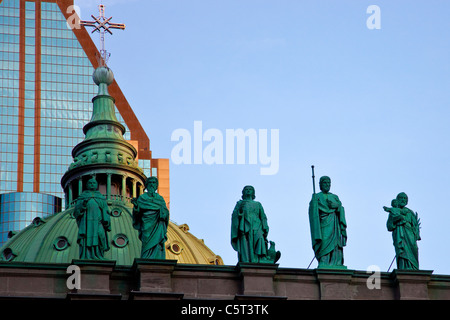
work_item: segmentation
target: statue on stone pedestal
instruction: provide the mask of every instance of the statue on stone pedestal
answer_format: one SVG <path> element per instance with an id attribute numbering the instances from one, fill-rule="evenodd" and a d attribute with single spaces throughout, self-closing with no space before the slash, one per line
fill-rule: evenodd
<path id="1" fill-rule="evenodd" d="M 85 259 L 104 260 L 104 253 L 110 249 L 107 232 L 111 230 L 110 216 L 108 206 L 104 196 L 98 190 L 98 184 L 95 178 L 93 178 L 88 181 L 86 186 L 87 190 L 83 191 L 77 200 L 73 215 L 76 220 L 78 227 L 78 237 L 77 241 L 80 249 L 80 259 Z"/>
<path id="2" fill-rule="evenodd" d="M 270 240 L 270 248 L 268 248 L 268 243 L 267 236 L 269 231 L 269 227 L 267 223 L 267 218 L 260 202 L 255 201 L 255 190 L 253 186 L 245 186 L 242 192 L 242 200 L 238 201 L 232 213 L 231 234 L 231 244 L 234 250 L 238 252 L 238 262 L 263 263 L 275 263 L 279 259 L 281 255 L 280 251 L 276 251 L 274 242 Z"/>
<path id="3" fill-rule="evenodd" d="M 331 179 L 326 176 L 322 176 L 319 182 L 321 192 L 316 195 L 315 191 L 309 205 L 309 215 L 311 235 L 312 245 L 318 264 L 318 268 L 341 268 L 345 269 L 343 253 L 343 247 L 346 246 L 347 236 L 346 230 L 347 226 L 344 208 L 338 196 L 329 192 L 331 187 Z"/>
<path id="4" fill-rule="evenodd" d="M 396 199 L 392 200 L 391 204 L 391 208 L 384 206 L 383 209 L 389 213 L 387 224 L 388 231 L 392 232 L 393 242 L 395 248 L 397 264 L 397 269 L 402 269 L 419 270 L 418 251 L 417 241 L 420 240 L 420 220 L 417 213 L 406 207 L 408 203 L 408 198 L 406 194 L 402 192 L 397 195 Z"/>
<path id="5" fill-rule="evenodd" d="M 150 177 L 145 182 L 145 186 L 148 191 L 137 198 L 132 199 L 133 209 L 133 227 L 139 231 L 139 238 L 142 242 L 141 258 L 148 259 L 166 259 L 165 243 L 167 239 L 167 230 L 169 222 L 169 211 L 166 205 L 164 198 L 156 192 L 158 185 L 158 179 L 155 177 Z"/>

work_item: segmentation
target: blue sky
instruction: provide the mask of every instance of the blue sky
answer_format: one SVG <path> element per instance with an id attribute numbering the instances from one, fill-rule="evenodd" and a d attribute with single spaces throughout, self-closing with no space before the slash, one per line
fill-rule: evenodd
<path id="1" fill-rule="evenodd" d="M 439 274 L 450 274 L 449 241 L 450 216 L 446 208 L 449 197 L 450 129 L 450 81 L 449 2 L 445 1 L 372 1 L 229 0 L 225 1 L 186 0 L 104 1 L 107 17 L 113 16 L 112 21 L 126 23 L 126 29 L 106 38 L 106 49 L 112 54 L 109 63 L 117 81 L 149 137 L 154 158 L 170 158 L 176 143 L 170 139 L 176 129 L 183 128 L 194 134 L 194 121 L 202 121 L 203 131 L 216 128 L 225 135 L 226 129 L 279 129 L 279 169 L 276 175 L 260 175 L 261 164 L 170 164 L 171 186 L 171 219 L 179 224 L 187 223 L 192 233 L 202 240 L 229 265 L 237 264 L 237 256 L 230 244 L 231 213 L 244 185 L 253 185 L 267 215 L 270 229 L 269 237 L 281 252 L 280 267 L 306 268 L 313 257 L 307 211 L 312 192 L 311 165 L 315 165 L 317 179 L 325 174 L 332 178 L 331 191 L 339 196 L 346 210 L 348 242 L 344 252 L 345 263 L 349 269 L 365 270 L 371 265 L 378 265 L 383 272 L 387 270 L 395 254 L 391 236 L 386 227 L 387 214 L 383 210 L 400 191 L 409 195 L 409 207 L 420 215 L 422 240 L 418 242 L 420 268 Z M 366 25 L 368 5 L 378 5 L 381 10 L 381 29 L 369 30 Z M 101 1 L 75 1 L 80 7 L 83 20 L 98 15 L 97 6 Z M 98 47 L 98 33 L 93 38 Z"/>

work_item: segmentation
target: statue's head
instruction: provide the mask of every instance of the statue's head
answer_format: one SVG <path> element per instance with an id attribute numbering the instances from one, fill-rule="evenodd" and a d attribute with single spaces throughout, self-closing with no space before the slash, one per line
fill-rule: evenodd
<path id="1" fill-rule="evenodd" d="M 98 189 L 98 184 L 95 178 L 94 177 L 90 179 L 87 182 L 86 186 L 87 190 L 94 191 Z"/>
<path id="2" fill-rule="evenodd" d="M 158 184 L 158 179 L 155 177 L 153 176 L 146 179 L 145 183 L 145 187 L 147 190 L 147 191 L 152 193 L 156 191 L 158 188 L 159 182 Z"/>
<path id="3" fill-rule="evenodd" d="M 408 196 L 403 192 L 402 192 L 397 195 L 396 199 L 398 202 L 398 207 L 401 208 L 405 207 L 408 203 Z"/>
<path id="4" fill-rule="evenodd" d="M 331 179 L 327 176 L 322 176 L 319 181 L 319 186 L 321 191 L 325 193 L 328 193 L 330 191 L 331 185 Z"/>
<path id="5" fill-rule="evenodd" d="M 248 198 L 255 199 L 255 190 L 253 186 L 248 185 L 244 187 L 242 191 L 242 199 Z"/>
<path id="6" fill-rule="evenodd" d="M 394 208 L 398 208 L 398 200 L 397 199 L 393 199 L 391 202 L 391 206 Z"/>

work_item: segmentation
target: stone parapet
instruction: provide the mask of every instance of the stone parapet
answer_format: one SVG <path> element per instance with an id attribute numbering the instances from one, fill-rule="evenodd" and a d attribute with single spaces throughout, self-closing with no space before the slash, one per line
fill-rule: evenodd
<path id="1" fill-rule="evenodd" d="M 77 260 L 72 262 L 80 268 L 81 278 L 81 288 L 76 290 L 66 288 L 66 281 L 71 274 L 66 271 L 70 264 L 44 264 L 0 262 L 0 298 L 17 297 L 27 298 L 90 299 L 152 299 L 177 300 L 184 299 L 241 300 L 262 299 L 278 300 L 282 299 L 295 300 L 406 300 L 420 299 L 425 300 L 446 299 L 450 300 L 450 275 L 433 275 L 433 271 L 421 270 L 415 271 L 395 270 L 389 273 L 385 272 L 374 273 L 356 270 L 281 268 L 275 264 L 246 264 L 240 263 L 235 266 L 226 266 L 178 264 L 176 260 L 154 260 L 136 259 L 133 265 L 128 267 L 118 266 L 112 261 L 94 261 Z"/>

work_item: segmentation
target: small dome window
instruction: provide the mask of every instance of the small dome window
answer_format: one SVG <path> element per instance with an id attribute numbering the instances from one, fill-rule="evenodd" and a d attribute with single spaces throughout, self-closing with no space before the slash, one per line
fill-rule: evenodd
<path id="1" fill-rule="evenodd" d="M 181 254 L 181 253 L 183 249 L 181 245 L 178 241 L 173 241 L 168 247 L 171 252 L 177 255 Z"/>
<path id="2" fill-rule="evenodd" d="M 220 256 L 216 255 L 214 256 L 212 256 L 209 260 L 210 264 L 215 265 L 221 265 L 223 264 L 222 259 Z"/>
<path id="3" fill-rule="evenodd" d="M 8 232 L 8 237 L 7 235 L 8 239 L 9 239 L 16 235 L 18 232 L 16 231 L 12 231 L 12 230 Z"/>
<path id="4" fill-rule="evenodd" d="M 121 248 L 125 247 L 128 243 L 129 241 L 127 236 L 123 234 L 117 234 L 113 239 L 113 241 L 112 241 L 115 247 Z"/>
<path id="5" fill-rule="evenodd" d="M 114 217 L 119 217 L 121 215 L 122 211 L 120 208 L 115 208 L 111 210 L 111 215 Z"/>
<path id="6" fill-rule="evenodd" d="M 38 226 L 39 226 L 45 223 L 45 221 L 40 217 L 35 217 L 32 222 L 33 225 L 37 227 Z"/>
<path id="7" fill-rule="evenodd" d="M 183 224 L 178 227 L 184 232 L 187 233 L 189 230 L 189 226 L 187 224 Z"/>
<path id="8" fill-rule="evenodd" d="M 70 244 L 67 238 L 63 236 L 61 236 L 57 238 L 53 243 L 54 248 L 59 251 L 62 251 L 68 248 Z"/>
<path id="9" fill-rule="evenodd" d="M 5 248 L 2 253 L 1 256 L 2 260 L 5 261 L 12 261 L 17 255 L 13 252 L 11 248 Z"/>

